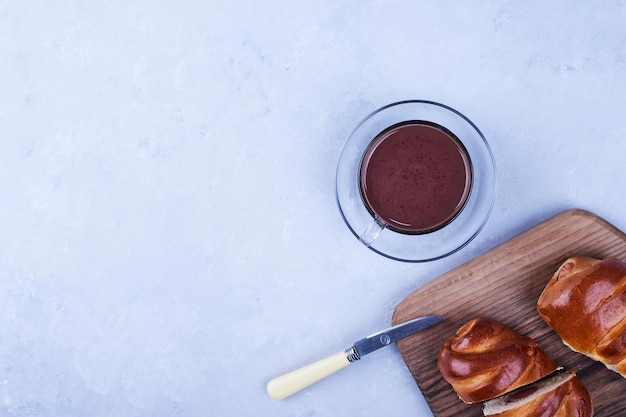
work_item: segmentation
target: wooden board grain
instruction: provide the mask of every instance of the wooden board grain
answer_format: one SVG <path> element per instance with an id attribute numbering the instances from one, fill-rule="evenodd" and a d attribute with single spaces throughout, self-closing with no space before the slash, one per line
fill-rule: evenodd
<path id="1" fill-rule="evenodd" d="M 576 372 L 591 393 L 595 408 L 595 417 L 626 415 L 626 380 L 603 365 L 565 347 L 555 333 L 545 323 L 536 312 L 536 300 L 558 266 L 569 256 L 585 255 L 598 258 L 613 257 L 626 261 L 626 235 L 601 218 L 587 211 L 574 209 L 563 212 L 437 278 L 413 292 L 399 303 L 392 318 L 392 324 L 397 324 L 421 315 L 434 314 L 445 317 L 445 321 L 398 342 L 398 348 L 407 366 L 436 417 L 460 416 L 482 416 L 482 407 L 479 403 L 469 406 L 460 401 L 451 387 L 440 375 L 436 365 L 438 352 L 444 341 L 466 322 L 477 316 L 486 316 L 501 321 L 521 334 L 534 338 L 545 352 L 559 365 Z"/>

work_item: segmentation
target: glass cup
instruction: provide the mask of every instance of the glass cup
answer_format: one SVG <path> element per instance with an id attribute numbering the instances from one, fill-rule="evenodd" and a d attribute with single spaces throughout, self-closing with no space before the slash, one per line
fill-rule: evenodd
<path id="1" fill-rule="evenodd" d="M 477 127 L 461 113 L 447 106 L 430 101 L 410 100 L 387 105 L 370 114 L 356 126 L 342 150 L 337 167 L 336 182 L 336 197 L 341 214 L 352 233 L 368 248 L 391 259 L 410 262 L 424 262 L 442 258 L 462 249 L 477 235 L 486 222 L 493 206 L 495 191 L 495 163 L 488 143 Z"/>

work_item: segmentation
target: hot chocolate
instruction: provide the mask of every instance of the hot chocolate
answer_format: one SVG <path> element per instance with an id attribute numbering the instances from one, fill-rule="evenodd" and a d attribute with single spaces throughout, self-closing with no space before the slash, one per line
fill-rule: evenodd
<path id="1" fill-rule="evenodd" d="M 430 122 L 418 121 L 409 121 L 392 126 L 380 133 L 370 144 L 362 160 L 360 170 L 360 188 L 363 199 L 370 213 L 385 223 L 387 227 L 398 232 L 410 234 L 420 234 L 434 231 L 448 224 L 462 209 L 468 197 L 472 181 L 471 161 L 465 148 L 455 135 L 443 127 Z"/>

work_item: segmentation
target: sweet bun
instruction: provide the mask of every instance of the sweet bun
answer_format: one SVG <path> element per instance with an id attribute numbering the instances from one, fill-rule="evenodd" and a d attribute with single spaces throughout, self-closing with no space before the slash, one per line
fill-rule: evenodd
<path id="1" fill-rule="evenodd" d="M 488 318 L 478 317 L 466 323 L 452 336 L 446 340 L 439 353 L 438 360 L 438 367 L 442 375 L 452 386 L 461 400 L 469 404 L 492 399 L 525 385 L 534 382 L 556 370 L 557 366 L 539 347 L 531 338 L 520 335 L 500 322 Z"/>
<path id="2" fill-rule="evenodd" d="M 602 260 L 589 257 L 573 257 L 568 259 L 558 268 L 549 281 L 538 300 L 537 309 L 540 315 L 545 321 L 571 349 L 584 354 L 603 363 L 609 368 L 626 377 L 626 264 L 616 259 L 609 258 Z"/>
<path id="3" fill-rule="evenodd" d="M 505 395 L 486 402 L 483 408 L 483 415 L 494 417 L 540 417 L 544 416 L 559 417 L 593 417 L 593 406 L 590 393 L 574 373 L 563 371 L 550 376 L 532 384 L 525 386 Z"/>

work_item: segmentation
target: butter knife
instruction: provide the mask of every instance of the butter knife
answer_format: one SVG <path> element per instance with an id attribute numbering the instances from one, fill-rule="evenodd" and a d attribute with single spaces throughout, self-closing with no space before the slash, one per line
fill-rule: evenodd
<path id="1" fill-rule="evenodd" d="M 352 347 L 323 359 L 273 379 L 267 385 L 267 392 L 272 399 L 281 400 L 301 390 L 358 360 L 363 356 L 422 330 L 443 320 L 440 316 L 423 316 L 397 325 L 369 336 L 354 343 Z"/>

